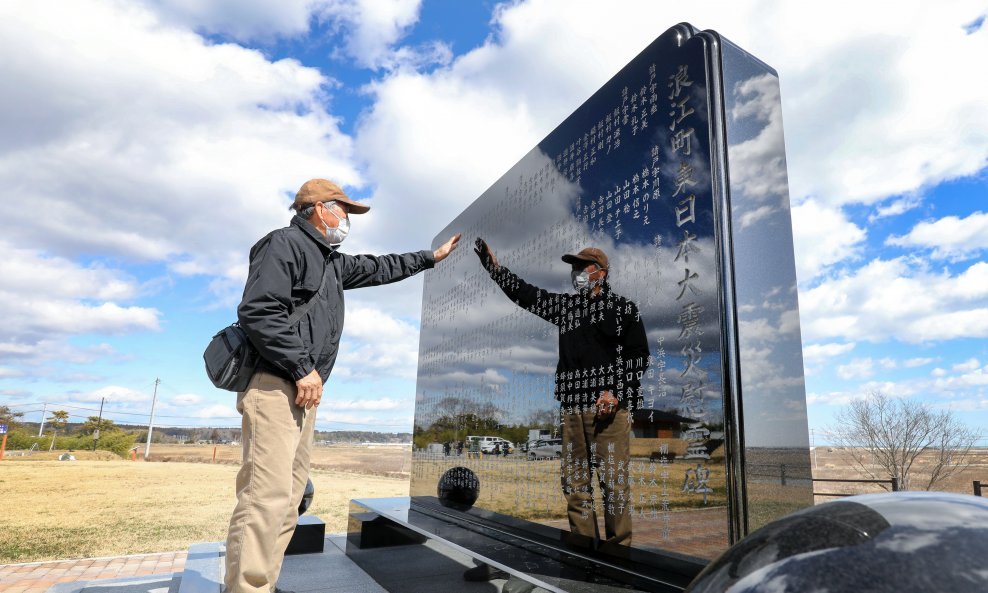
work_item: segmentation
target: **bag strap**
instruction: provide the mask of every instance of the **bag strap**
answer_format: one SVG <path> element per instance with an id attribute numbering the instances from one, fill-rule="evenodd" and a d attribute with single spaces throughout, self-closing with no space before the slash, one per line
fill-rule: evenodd
<path id="1" fill-rule="evenodd" d="M 295 310 L 288 318 L 288 325 L 292 326 L 302 318 L 311 308 L 321 293 L 325 285 L 329 270 L 328 259 L 324 263 L 324 271 L 319 289 L 316 292 L 307 302 Z"/>

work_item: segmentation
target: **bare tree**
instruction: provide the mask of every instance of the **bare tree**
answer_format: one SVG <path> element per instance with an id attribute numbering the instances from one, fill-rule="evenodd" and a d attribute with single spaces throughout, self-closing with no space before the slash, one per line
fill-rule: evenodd
<path id="1" fill-rule="evenodd" d="M 835 441 L 859 472 L 873 479 L 897 479 L 901 490 L 913 489 L 912 477 L 917 476 L 917 482 L 925 491 L 971 465 L 969 453 L 978 438 L 978 432 L 964 425 L 951 411 L 934 409 L 925 403 L 916 400 L 893 398 L 875 391 L 869 397 L 855 400 L 837 414 L 837 426 L 830 429 Z M 922 478 L 915 463 L 922 456 Z"/>

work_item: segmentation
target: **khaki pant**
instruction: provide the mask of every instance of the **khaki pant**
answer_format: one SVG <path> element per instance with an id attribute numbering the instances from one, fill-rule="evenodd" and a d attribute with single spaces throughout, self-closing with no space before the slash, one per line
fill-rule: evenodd
<path id="1" fill-rule="evenodd" d="M 295 404 L 296 388 L 295 383 L 265 372 L 256 372 L 246 391 L 238 394 L 237 407 L 242 416 L 243 462 L 236 481 L 237 503 L 230 521 L 226 549 L 226 568 L 225 581 L 227 593 L 268 593 L 274 590 L 287 547 L 298 519 L 298 509 L 308 478 L 316 408 L 307 410 Z"/>
<path id="2" fill-rule="evenodd" d="M 597 420 L 593 412 L 575 413 L 561 412 L 562 441 L 561 464 L 561 481 L 567 504 L 567 514 L 572 532 L 608 544 L 630 545 L 632 537 L 630 478 L 630 427 L 627 410 L 621 409 L 609 420 Z M 597 505 L 603 509 L 606 537 L 599 538 L 596 510 Z M 592 475 L 596 471 L 601 497 L 595 497 Z"/>

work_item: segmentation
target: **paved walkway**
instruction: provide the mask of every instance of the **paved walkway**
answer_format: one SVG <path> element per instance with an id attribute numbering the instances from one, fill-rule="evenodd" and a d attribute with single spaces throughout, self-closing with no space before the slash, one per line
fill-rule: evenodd
<path id="1" fill-rule="evenodd" d="M 113 557 L 91 558 L 32 563 L 0 565 L 0 593 L 45 593 L 52 585 L 77 581 L 88 581 L 126 577 L 176 573 L 183 570 L 186 559 L 186 551 Z"/>

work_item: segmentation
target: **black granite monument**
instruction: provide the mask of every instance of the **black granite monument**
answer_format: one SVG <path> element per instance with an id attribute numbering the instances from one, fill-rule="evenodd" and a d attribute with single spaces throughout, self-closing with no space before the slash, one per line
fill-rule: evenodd
<path id="1" fill-rule="evenodd" d="M 409 522 L 453 521 L 484 537 L 510 539 L 535 556 L 571 565 L 607 567 L 582 573 L 585 581 L 631 582 L 641 590 L 675 590 L 685 585 L 705 564 L 755 528 L 812 503 L 804 385 L 779 85 L 776 71 L 716 33 L 681 24 L 664 32 L 437 235 L 462 232 L 467 245 L 482 237 L 496 258 L 498 269 L 466 247 L 426 275 L 421 329 L 410 506 L 398 513 Z M 469 509 L 453 510 L 436 499 L 439 478 L 455 466 L 469 468 L 479 480 L 478 498 Z M 604 253 L 607 270 L 603 298 L 575 289 L 572 263 L 561 258 L 589 247 Z M 617 435 L 580 449 L 563 427 L 569 414 L 598 411 L 603 390 L 618 398 L 620 413 L 587 423 L 588 434 L 608 430 Z M 532 558 L 518 556 L 497 564 L 523 573 L 548 575 Z M 484 436 L 511 441 L 511 449 L 483 450 Z M 455 544 L 470 550 L 470 536 Z M 584 534 L 570 532 L 582 521 Z"/>

